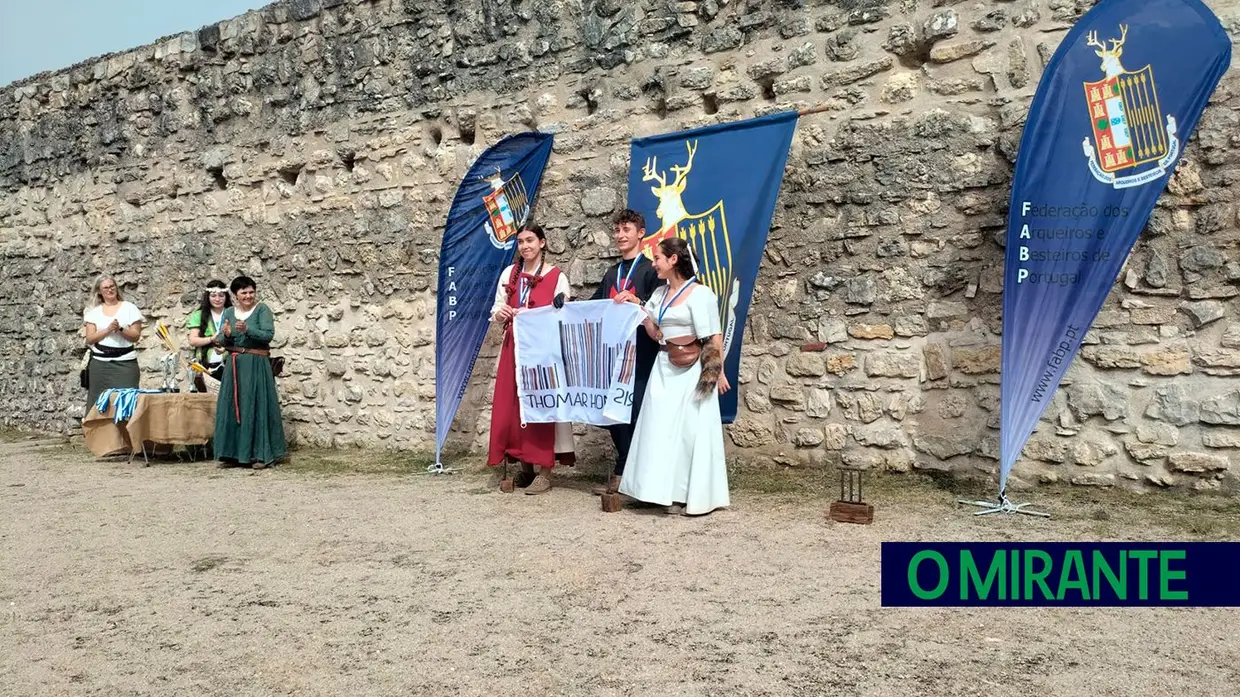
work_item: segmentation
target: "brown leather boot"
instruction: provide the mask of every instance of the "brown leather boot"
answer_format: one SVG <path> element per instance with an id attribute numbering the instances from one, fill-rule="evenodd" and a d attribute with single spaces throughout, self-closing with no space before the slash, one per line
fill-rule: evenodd
<path id="1" fill-rule="evenodd" d="M 540 467 L 538 473 L 530 485 L 525 490 L 525 495 L 534 495 L 546 493 L 552 489 L 551 476 L 551 467 Z"/>
<path id="2" fill-rule="evenodd" d="M 591 487 L 590 491 L 593 495 L 600 496 L 606 493 L 617 493 L 621 482 L 621 478 L 615 475 L 611 475 L 607 484 L 602 484 Z"/>

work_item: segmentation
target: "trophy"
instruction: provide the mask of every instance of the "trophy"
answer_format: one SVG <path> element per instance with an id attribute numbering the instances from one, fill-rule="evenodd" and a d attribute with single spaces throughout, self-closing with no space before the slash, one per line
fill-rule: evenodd
<path id="1" fill-rule="evenodd" d="M 169 353 L 164 355 L 159 361 L 160 368 L 163 375 L 163 385 L 162 390 L 165 392 L 180 392 L 179 362 L 176 354 Z"/>

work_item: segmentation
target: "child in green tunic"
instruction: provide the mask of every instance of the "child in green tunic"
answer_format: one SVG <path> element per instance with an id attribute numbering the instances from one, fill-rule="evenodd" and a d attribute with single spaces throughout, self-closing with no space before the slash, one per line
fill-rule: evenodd
<path id="1" fill-rule="evenodd" d="M 214 342 L 228 351 L 222 379 L 216 413 L 214 451 L 222 466 L 248 465 L 255 469 L 263 469 L 286 455 L 287 447 L 281 417 L 277 389 L 269 358 L 271 341 L 274 336 L 274 321 L 272 311 L 264 304 L 257 303 L 255 281 L 242 275 L 231 282 L 231 288 L 235 301 L 234 306 L 224 311 Z"/>

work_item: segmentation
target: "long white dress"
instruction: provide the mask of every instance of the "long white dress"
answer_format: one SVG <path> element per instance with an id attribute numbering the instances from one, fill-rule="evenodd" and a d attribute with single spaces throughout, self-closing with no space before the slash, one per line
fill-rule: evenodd
<path id="1" fill-rule="evenodd" d="M 722 425 L 718 393 L 699 399 L 695 393 L 701 370 L 700 362 L 684 369 L 673 366 L 666 352 L 660 351 L 650 375 L 619 490 L 623 494 L 643 502 L 666 506 L 682 502 L 688 515 L 702 514 L 730 505 Z M 665 339 L 687 336 L 708 337 L 722 332 L 716 297 L 707 286 L 695 283 L 683 302 L 666 310 L 661 326 Z M 660 305 L 667 294 L 667 285 L 655 291 L 645 306 L 657 317 Z"/>

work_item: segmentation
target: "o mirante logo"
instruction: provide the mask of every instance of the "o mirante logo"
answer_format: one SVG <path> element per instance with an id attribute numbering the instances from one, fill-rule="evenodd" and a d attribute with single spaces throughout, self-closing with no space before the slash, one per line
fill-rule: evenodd
<path id="1" fill-rule="evenodd" d="M 1240 586 L 1229 581 L 1240 569 L 1240 543 L 911 543 L 883 542 L 881 569 L 882 605 L 892 606 L 1240 606 Z"/>

